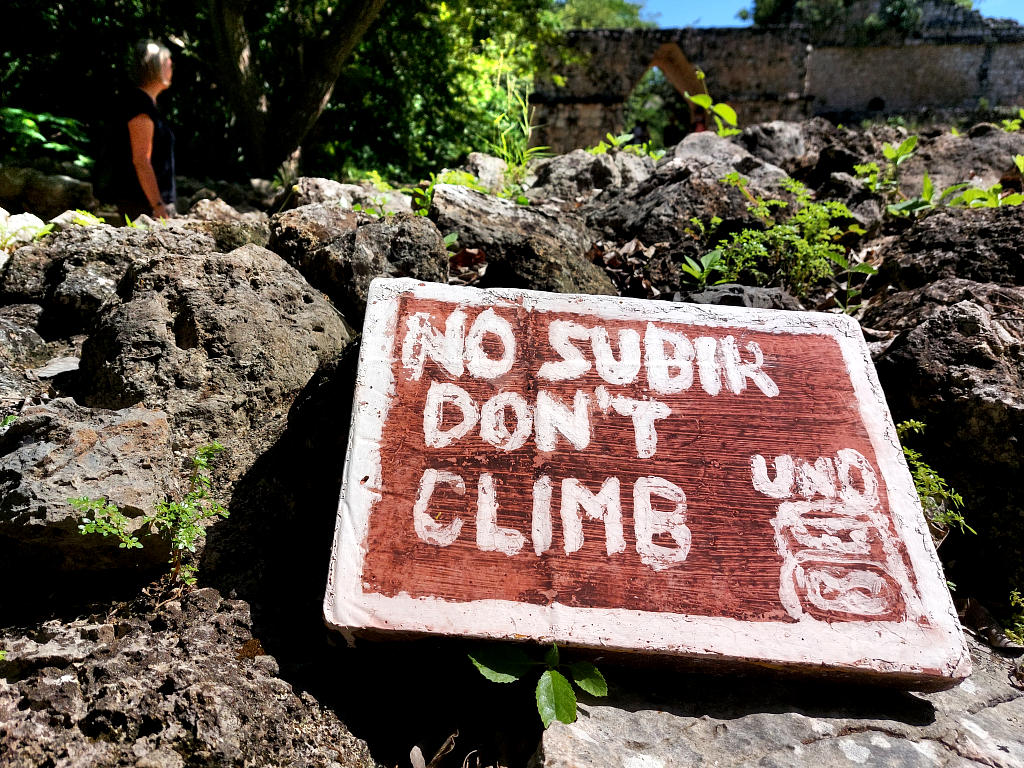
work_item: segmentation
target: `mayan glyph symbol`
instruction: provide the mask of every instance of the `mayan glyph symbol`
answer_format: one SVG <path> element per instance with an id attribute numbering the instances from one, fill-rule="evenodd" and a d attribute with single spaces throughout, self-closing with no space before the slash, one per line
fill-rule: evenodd
<path id="1" fill-rule="evenodd" d="M 812 462 L 783 455 L 774 457 L 774 479 L 770 479 L 766 459 L 758 453 L 751 457 L 751 477 L 756 491 L 782 501 L 772 522 L 776 544 L 783 561 L 780 576 L 780 601 L 793 619 L 809 616 L 830 620 L 914 620 L 920 615 L 920 602 L 879 501 L 877 476 L 869 461 L 855 449 L 842 449 L 833 457 L 818 457 Z"/>

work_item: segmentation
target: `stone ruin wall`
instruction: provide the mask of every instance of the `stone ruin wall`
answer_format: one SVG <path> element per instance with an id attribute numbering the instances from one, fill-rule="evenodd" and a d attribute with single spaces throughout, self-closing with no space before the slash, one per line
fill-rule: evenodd
<path id="1" fill-rule="evenodd" d="M 966 109 L 976 107 L 982 98 L 991 105 L 1024 106 L 1024 27 L 1011 22 L 991 22 L 974 15 L 958 25 L 939 27 L 933 24 L 912 40 L 893 39 L 871 45 L 852 45 L 835 42 L 813 44 L 805 31 L 797 27 L 760 29 L 579 30 L 568 33 L 569 64 L 550 57 L 551 71 L 565 79 L 557 86 L 553 77 L 539 78 L 531 100 L 536 109 L 534 142 L 559 153 L 597 144 L 607 132 L 620 133 L 624 128 L 624 103 L 652 63 L 664 61 L 667 52 L 673 52 L 675 65 L 705 71 L 711 96 L 736 108 L 741 125 L 776 119 L 796 120 L 816 115 L 859 115 L 936 109 Z"/>

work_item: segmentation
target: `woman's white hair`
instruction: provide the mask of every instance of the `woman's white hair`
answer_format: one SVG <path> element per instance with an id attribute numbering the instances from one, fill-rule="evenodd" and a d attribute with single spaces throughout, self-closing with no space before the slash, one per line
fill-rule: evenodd
<path id="1" fill-rule="evenodd" d="M 135 46 L 132 64 L 132 76 L 136 85 L 142 86 L 161 79 L 164 63 L 171 58 L 170 50 L 165 46 L 153 40 L 140 40 Z"/>

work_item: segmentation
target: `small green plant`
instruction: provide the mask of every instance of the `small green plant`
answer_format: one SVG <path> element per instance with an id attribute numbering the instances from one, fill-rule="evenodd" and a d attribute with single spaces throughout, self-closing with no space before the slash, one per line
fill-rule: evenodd
<path id="1" fill-rule="evenodd" d="M 184 552 L 194 553 L 198 542 L 204 533 L 202 521 L 215 517 L 228 517 L 229 511 L 211 496 L 212 481 L 211 469 L 216 458 L 225 448 L 220 443 L 216 442 L 199 448 L 193 458 L 188 493 L 179 501 L 158 501 L 153 513 L 144 517 L 139 529 L 148 528 L 148 534 L 162 537 L 171 547 L 172 578 L 177 579 L 190 586 L 196 583 L 196 566 L 183 560 Z M 120 548 L 131 549 L 144 547 L 138 538 L 128 531 L 128 520 L 116 506 L 104 498 L 96 499 L 81 497 L 68 501 L 82 515 L 79 528 L 83 535 L 96 533 L 118 539 Z"/>
<path id="2" fill-rule="evenodd" d="M 1022 178 L 1024 178 L 1024 155 L 1018 154 L 1013 156 L 1014 164 Z"/>
<path id="3" fill-rule="evenodd" d="M 684 279 L 693 280 L 698 290 L 703 290 L 714 275 L 726 275 L 728 270 L 723 262 L 723 250 L 715 249 L 700 257 L 699 261 L 684 255 L 684 262 L 679 266 L 684 274 Z M 720 284 L 728 281 L 728 277 L 721 277 L 721 279 L 715 280 L 713 284 Z"/>
<path id="4" fill-rule="evenodd" d="M 762 228 L 746 229 L 718 242 L 714 248 L 721 250 L 725 279 L 738 282 L 743 276 L 759 285 L 782 284 L 798 296 L 805 296 L 811 286 L 822 279 L 833 277 L 836 260 L 845 258 L 846 247 L 839 241 L 847 232 L 834 224 L 834 220 L 852 219 L 851 213 L 843 203 L 836 201 L 814 202 L 806 187 L 797 180 L 787 179 L 783 185 L 795 198 L 794 205 L 782 200 L 764 199 L 752 194 L 748 187 L 749 181 L 737 173 L 731 173 L 720 181 L 737 187 L 750 202 L 747 208 L 761 222 Z M 786 220 L 776 221 L 774 211 L 789 208 L 792 212 Z"/>
<path id="5" fill-rule="evenodd" d="M 962 533 L 977 533 L 968 524 L 963 515 L 964 502 L 961 496 L 948 486 L 948 482 L 924 461 L 921 453 L 904 444 L 902 449 L 912 476 L 925 515 L 929 522 L 942 531 L 956 528 Z M 905 420 L 896 425 L 897 434 L 902 444 L 912 434 L 922 434 L 927 426 L 923 422 L 916 420 Z"/>
<path id="6" fill-rule="evenodd" d="M 7 652 L 8 651 L 4 650 L 0 649 L 0 661 L 2 661 L 6 660 Z"/>
<path id="7" fill-rule="evenodd" d="M 875 162 L 871 162 L 854 166 L 854 170 L 858 177 L 864 180 L 867 187 L 870 191 L 879 193 L 892 198 L 899 198 L 899 168 L 915 154 L 919 136 L 911 135 L 897 146 L 887 143 L 883 144 L 883 153 L 886 163 L 884 171 Z"/>
<path id="8" fill-rule="evenodd" d="M 140 221 L 135 221 L 131 220 L 127 214 L 125 214 L 125 226 L 133 229 L 137 229 L 144 230 L 149 228 L 144 222 Z"/>
<path id="9" fill-rule="evenodd" d="M 0 422 L 0 430 L 6 430 L 10 425 L 14 423 L 18 418 L 16 414 L 9 414 L 3 418 Z"/>
<path id="10" fill-rule="evenodd" d="M 1024 108 L 1019 108 L 1017 117 L 1008 119 L 1002 119 L 1000 122 L 1000 127 L 1007 132 L 1016 132 L 1020 131 L 1024 122 Z"/>
<path id="11" fill-rule="evenodd" d="M 506 162 L 507 168 L 506 177 L 511 185 L 521 186 L 525 179 L 530 162 L 548 155 L 548 146 L 530 146 L 534 129 L 533 122 L 534 111 L 529 104 L 528 93 L 519 86 L 517 78 L 509 71 L 499 71 L 497 77 L 504 85 L 505 102 L 503 111 L 499 113 L 493 121 L 494 137 L 488 144 L 490 152 Z"/>
<path id="12" fill-rule="evenodd" d="M 905 199 L 897 203 L 891 203 L 887 205 L 886 210 L 890 215 L 899 216 L 917 215 L 922 213 L 931 211 L 943 205 L 956 206 L 963 197 L 956 194 L 968 188 L 968 183 L 959 183 L 951 185 L 938 193 L 930 177 L 927 172 L 923 175 L 921 195 Z"/>
<path id="13" fill-rule="evenodd" d="M 719 136 L 737 135 L 741 132 L 738 128 L 738 118 L 734 109 L 727 104 L 714 102 L 707 88 L 705 73 L 698 68 L 695 73 L 705 93 L 692 95 L 688 92 L 684 92 L 684 97 L 698 107 L 703 109 L 714 118 L 716 126 L 716 131 Z"/>
<path id="14" fill-rule="evenodd" d="M 1009 599 L 1010 605 L 1014 612 L 1009 621 L 1005 631 L 1008 636 L 1013 640 L 1018 643 L 1024 644 L 1024 597 L 1019 590 L 1013 589 L 1010 594 Z"/>
<path id="15" fill-rule="evenodd" d="M 613 148 L 643 157 L 647 156 L 656 161 L 664 157 L 667 152 L 663 149 L 653 149 L 650 141 L 639 143 L 629 141 L 633 138 L 633 133 L 622 134 L 617 136 L 607 132 L 605 139 L 593 147 L 586 149 L 588 153 L 595 155 L 606 154 L 608 150 Z"/>
<path id="16" fill-rule="evenodd" d="M 88 211 L 76 208 L 74 217 L 72 219 L 72 224 L 85 227 L 101 225 L 106 223 L 104 219 L 95 215 Z"/>
<path id="17" fill-rule="evenodd" d="M 431 173 L 429 180 L 422 181 L 419 186 L 414 188 L 405 188 L 401 191 L 411 195 L 413 210 L 418 216 L 427 216 L 432 202 L 435 188 L 437 184 L 448 184 L 466 187 L 485 194 L 487 190 L 474 175 L 465 171 L 457 170 L 446 170 L 439 174 Z"/>
<path id="18" fill-rule="evenodd" d="M 861 304 L 856 302 L 861 296 L 863 285 L 868 276 L 876 274 L 877 270 L 874 266 L 866 262 L 851 264 L 846 254 L 835 252 L 828 256 L 839 269 L 831 278 L 836 291 L 835 296 L 836 301 L 846 314 L 854 314 L 861 308 Z M 857 283 L 857 275 L 862 275 L 861 282 L 858 287 Z"/>
<path id="19" fill-rule="evenodd" d="M 556 720 L 565 723 L 575 722 L 577 715 L 577 701 L 572 685 L 560 669 L 565 671 L 580 689 L 594 696 L 602 697 L 607 695 L 608 689 L 605 678 L 595 665 L 589 662 L 561 663 L 558 645 L 553 643 L 541 661 L 533 660 L 522 647 L 515 645 L 498 645 L 481 648 L 468 656 L 481 675 L 495 683 L 514 683 L 532 670 L 542 668 L 535 692 L 537 710 L 545 729 Z"/>
<path id="20" fill-rule="evenodd" d="M 1003 187 L 999 182 L 986 189 L 968 188 L 962 192 L 957 201 L 970 208 L 991 208 L 1003 206 L 1015 206 L 1024 204 L 1024 194 L 1016 193 L 1002 194 Z"/>

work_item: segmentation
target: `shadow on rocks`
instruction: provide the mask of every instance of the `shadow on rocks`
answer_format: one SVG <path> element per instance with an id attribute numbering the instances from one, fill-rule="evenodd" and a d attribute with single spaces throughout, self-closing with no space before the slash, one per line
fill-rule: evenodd
<path id="1" fill-rule="evenodd" d="M 459 731 L 455 750 L 461 757 L 477 748 L 486 764 L 524 765 L 540 740 L 541 728 L 533 700 L 534 690 L 526 685 L 498 688 L 481 677 L 466 657 L 466 644 L 453 640 L 423 639 L 376 641 L 363 640 L 349 649 L 341 636 L 324 626 L 322 607 L 347 442 L 359 344 L 351 344 L 339 358 L 321 368 L 296 400 L 290 412 L 286 431 L 237 483 L 229 505 L 231 516 L 210 529 L 200 572 L 205 585 L 216 587 L 223 595 L 246 600 L 251 606 L 254 634 L 279 664 L 281 677 L 335 711 L 352 733 L 368 743 L 376 760 L 385 765 L 407 764 L 410 749 L 417 744 L 429 758 L 452 732 Z"/>

